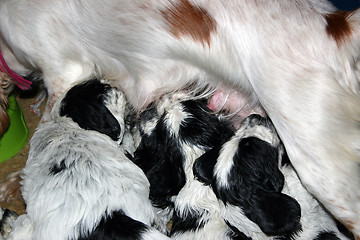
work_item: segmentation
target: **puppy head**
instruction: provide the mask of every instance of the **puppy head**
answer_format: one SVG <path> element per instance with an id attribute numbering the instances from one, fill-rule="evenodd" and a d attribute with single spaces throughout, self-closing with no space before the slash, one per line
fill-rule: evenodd
<path id="1" fill-rule="evenodd" d="M 284 177 L 278 168 L 279 154 L 279 139 L 270 121 L 259 116 L 250 116 L 243 123 L 235 136 L 222 147 L 208 152 L 199 158 L 194 165 L 194 174 L 202 181 L 208 184 L 211 184 L 217 197 L 225 203 L 225 206 L 229 204 L 239 207 L 248 218 L 257 224 L 264 233 L 270 235 L 282 235 L 289 234 L 299 229 L 300 211 L 300 206 L 293 198 L 281 193 L 284 182 Z M 232 223 L 229 219 L 230 224 L 236 227 L 238 223 Z"/>
<path id="2" fill-rule="evenodd" d="M 69 117 L 82 128 L 88 130 L 95 130 L 108 136 L 115 141 L 121 141 L 124 131 L 124 118 L 126 102 L 123 93 L 112 87 L 103 81 L 97 80 L 93 80 L 79 84 L 70 89 L 60 103 L 60 107 L 59 115 Z"/>

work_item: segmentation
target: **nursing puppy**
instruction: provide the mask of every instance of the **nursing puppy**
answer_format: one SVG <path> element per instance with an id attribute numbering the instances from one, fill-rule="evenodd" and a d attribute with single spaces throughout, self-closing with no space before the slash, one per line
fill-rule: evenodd
<path id="1" fill-rule="evenodd" d="M 193 100 L 190 94 L 183 92 L 178 92 L 165 95 L 155 102 L 140 115 L 138 127 L 141 140 L 134 156 L 134 162 L 143 169 L 150 182 L 150 198 L 152 202 L 160 211 L 165 225 L 171 219 L 172 221 L 170 235 L 172 239 L 232 239 L 237 235 L 229 228 L 221 217 L 218 201 L 210 187 L 203 184 L 195 179 L 192 170 L 195 160 L 206 151 L 230 138 L 234 132 L 228 123 L 220 121 L 206 106 L 207 102 L 201 99 Z"/>
<path id="2" fill-rule="evenodd" d="M 276 132 L 270 121 L 257 115 L 251 115 L 244 121 L 234 137 L 224 144 L 222 148 L 215 149 L 206 153 L 197 160 L 194 166 L 195 175 L 204 183 L 211 185 L 217 197 L 223 202 L 221 206 L 224 219 L 232 228 L 242 232 L 250 239 L 279 239 L 327 240 L 348 239 L 339 231 L 335 222 L 314 197 L 304 188 L 287 158 Z M 282 215 L 290 206 L 289 212 L 294 214 Z M 284 233 L 282 236 L 270 237 L 279 234 L 272 230 Z M 295 216 L 300 221 L 293 221 Z M 283 229 L 286 225 L 290 231 Z M 290 205 L 283 205 L 286 201 Z M 296 202 L 290 200 L 296 198 Z"/>
<path id="3" fill-rule="evenodd" d="M 121 92 L 98 80 L 94 80 L 73 87 L 55 106 L 51 114 L 49 121 L 40 125 L 33 136 L 28 160 L 24 169 L 23 184 L 23 196 L 27 206 L 27 214 L 20 219 L 11 235 L 11 239 L 22 239 L 24 231 L 31 232 L 27 239 L 50 239 L 55 240 L 84 239 L 167 239 L 167 237 L 150 226 L 157 224 L 157 218 L 149 199 L 149 183 L 142 171 L 126 157 L 126 151 L 132 151 L 124 148 L 123 138 L 126 129 L 124 125 L 125 111 L 125 98 Z"/>
<path id="4" fill-rule="evenodd" d="M 164 221 L 172 218 L 172 226 L 170 234 L 172 239 L 247 239 L 246 235 L 237 229 L 228 226 L 222 215 L 222 209 L 211 187 L 196 179 L 193 172 L 193 167 L 199 157 L 205 155 L 220 147 L 233 135 L 233 131 L 226 122 L 220 121 L 217 116 L 208 109 L 204 100 L 189 100 L 191 96 L 181 92 L 166 95 L 156 102 L 140 116 L 140 122 L 139 126 L 141 138 L 139 146 L 135 152 L 134 160 L 144 171 L 150 182 L 150 198 L 155 206 L 171 213 Z M 271 228 L 272 234 L 280 235 L 297 230 L 296 226 L 298 225 L 300 210 L 295 200 L 287 197 L 278 200 L 278 204 L 282 204 L 285 208 L 282 212 L 273 213 L 271 217 L 281 219 L 276 226 Z M 255 240 L 262 238 L 270 239 L 262 231 L 253 236 Z M 213 165 L 209 162 L 202 164 L 203 168 L 207 169 Z M 271 177 L 282 176 L 281 172 L 277 170 L 278 175 L 274 175 L 274 171 L 271 172 Z M 278 169 L 277 157 L 273 163 L 273 168 Z M 254 189 L 248 186 L 249 194 L 253 194 Z M 267 214 L 260 209 L 255 209 L 261 214 Z M 272 219 L 265 219 L 270 226 Z M 252 209 L 252 205 L 246 205 L 247 209 Z M 173 207 L 173 212 L 167 211 Z M 258 172 L 263 172 L 259 167 Z M 254 220 L 260 224 L 261 222 Z"/>
<path id="5" fill-rule="evenodd" d="M 181 205 L 187 203 L 188 199 L 180 197 L 185 188 L 187 190 L 194 180 L 192 172 L 192 167 L 194 160 L 207 150 L 229 138 L 233 133 L 229 124 L 219 121 L 217 117 L 206 107 L 207 102 L 199 99 L 195 100 L 189 100 L 195 97 L 187 92 L 182 91 L 165 95 L 155 102 L 146 110 L 139 117 L 137 126 L 140 134 L 140 141 L 134 155 L 134 162 L 144 171 L 150 182 L 150 198 L 153 204 L 159 211 L 164 225 L 172 218 L 175 207 L 175 218 L 173 221 L 172 235 L 178 227 L 185 224 L 180 221 L 186 221 L 182 218 L 191 217 L 192 213 L 185 209 L 187 207 Z M 198 197 L 198 202 L 204 196 L 201 194 L 192 194 L 194 198 L 193 201 Z M 198 227 L 195 222 L 191 222 L 189 228 L 194 229 Z M 199 206 L 204 211 L 205 206 Z M 207 201 L 205 197 L 203 204 Z M 192 237 L 197 236 L 194 233 Z"/>
<path id="6" fill-rule="evenodd" d="M 246 101 L 231 102 L 224 105 L 233 112 L 243 108 L 236 103 L 249 103 L 252 107 L 262 106 L 274 124 L 285 146 L 292 164 L 306 187 L 343 223 L 360 239 L 360 172 L 359 168 L 360 122 L 359 75 L 360 31 L 360 10 L 349 12 L 339 12 L 325 0 L 260 0 L 256 1 L 186 0 L 147 1 L 109 0 L 51 1 L 16 1 L 0 0 L 0 46 L 5 59 L 12 70 L 21 75 L 26 75 L 33 71 L 42 73 L 44 81 L 49 93 L 49 100 L 44 120 L 48 119 L 50 110 L 55 101 L 76 82 L 96 77 L 114 80 L 126 94 L 131 104 L 140 109 L 164 93 L 181 88 L 188 84 L 209 85 L 215 89 L 227 89 L 236 96 L 244 96 Z"/>

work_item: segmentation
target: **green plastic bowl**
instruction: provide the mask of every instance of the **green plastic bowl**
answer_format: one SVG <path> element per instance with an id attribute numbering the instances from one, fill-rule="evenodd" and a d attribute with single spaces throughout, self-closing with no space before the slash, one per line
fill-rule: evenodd
<path id="1" fill-rule="evenodd" d="M 29 132 L 23 117 L 23 115 L 14 95 L 8 96 L 9 106 L 7 110 L 10 120 L 10 124 L 8 129 L 0 139 L 0 163 L 4 161 L 9 159 L 18 153 L 24 146 L 29 136 Z"/>

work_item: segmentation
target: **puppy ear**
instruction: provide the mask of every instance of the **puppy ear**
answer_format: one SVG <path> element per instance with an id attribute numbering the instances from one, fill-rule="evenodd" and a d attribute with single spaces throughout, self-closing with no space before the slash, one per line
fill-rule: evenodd
<path id="1" fill-rule="evenodd" d="M 265 234 L 270 235 L 283 235 L 295 233 L 301 229 L 300 220 L 301 215 L 301 211 L 299 203 L 294 199 L 284 194 L 275 192 L 269 192 L 259 189 L 253 196 L 250 204 L 252 207 L 248 208 L 244 208 L 244 212 L 249 219 L 256 223 Z"/>
<path id="2" fill-rule="evenodd" d="M 194 175 L 197 179 L 198 180 L 206 185 L 210 185 L 212 181 L 213 177 L 213 172 L 217 159 L 219 155 L 220 147 L 215 147 L 210 150 L 206 152 L 196 160 L 193 166 L 193 171 Z"/>

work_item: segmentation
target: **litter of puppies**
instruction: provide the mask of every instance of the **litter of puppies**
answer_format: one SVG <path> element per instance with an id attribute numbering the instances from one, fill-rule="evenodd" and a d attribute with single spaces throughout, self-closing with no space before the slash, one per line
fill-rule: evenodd
<path id="1" fill-rule="evenodd" d="M 207 101 L 183 91 L 166 94 L 154 102 L 138 116 L 132 113 L 122 92 L 111 86 L 104 80 L 93 80 L 73 87 L 54 107 L 49 121 L 40 125 L 31 141 L 29 158 L 23 173 L 23 195 L 27 205 L 27 214 L 11 218 L 11 225 L 2 214 L 1 227 L 7 225 L 6 239 L 18 240 L 23 239 L 170 239 L 348 239 L 338 228 L 334 219 L 325 211 L 321 205 L 302 185 L 288 159 L 283 146 L 270 120 L 258 115 L 252 115 L 246 118 L 237 130 L 207 107 Z"/>

